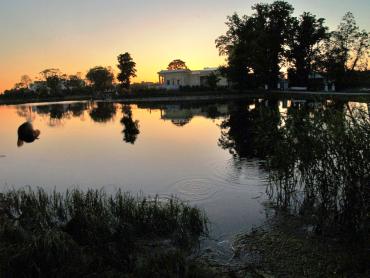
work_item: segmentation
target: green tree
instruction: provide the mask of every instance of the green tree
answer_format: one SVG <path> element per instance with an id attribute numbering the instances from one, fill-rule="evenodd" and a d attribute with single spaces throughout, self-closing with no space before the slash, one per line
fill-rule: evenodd
<path id="1" fill-rule="evenodd" d="M 293 31 L 288 44 L 289 48 L 288 55 L 288 60 L 292 63 L 292 67 L 289 71 L 289 77 L 291 84 L 298 86 L 308 86 L 309 82 L 309 76 L 313 71 L 317 71 L 322 56 L 322 49 L 324 42 L 328 37 L 328 28 L 324 26 L 325 19 L 321 18 L 318 18 L 310 13 L 305 12 L 299 18 L 294 20 L 294 24 Z"/>
<path id="2" fill-rule="evenodd" d="M 136 64 L 133 60 L 130 54 L 126 52 L 127 53 L 121 54 L 118 57 L 118 63 L 117 67 L 118 67 L 120 71 L 117 77 L 117 79 L 121 82 L 121 86 L 126 89 L 130 89 L 130 81 L 132 77 L 136 77 Z"/>
<path id="3" fill-rule="evenodd" d="M 114 79 L 114 75 L 113 74 L 109 69 L 99 66 L 98 66 L 89 70 L 86 76 L 87 79 L 92 83 L 94 88 L 98 93 L 103 91 L 111 87 Z"/>
<path id="4" fill-rule="evenodd" d="M 187 67 L 185 62 L 179 59 L 174 59 L 176 60 L 171 61 L 168 66 L 167 69 L 170 70 L 186 70 L 189 68 Z"/>

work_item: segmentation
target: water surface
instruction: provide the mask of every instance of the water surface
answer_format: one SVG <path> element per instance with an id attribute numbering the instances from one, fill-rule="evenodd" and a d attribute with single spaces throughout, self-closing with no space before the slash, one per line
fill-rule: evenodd
<path id="1" fill-rule="evenodd" d="M 18 188 L 27 185 L 62 191 L 72 187 L 87 188 L 104 188 L 109 192 L 113 192 L 119 188 L 135 193 L 158 195 L 165 198 L 173 195 L 205 210 L 212 224 L 212 235 L 220 240 L 263 223 L 265 211 L 262 204 L 265 200 L 266 175 L 259 160 L 254 158 L 238 158 L 227 148 L 222 148 L 219 140 L 222 136 L 221 123 L 230 117 L 234 104 L 174 105 L 128 105 L 106 102 L 67 102 L 55 104 L 37 104 L 10 106 L 0 106 L 0 183 L 2 188 L 11 187 Z M 17 128 L 27 120 L 32 122 L 34 127 L 41 131 L 40 138 L 33 143 L 17 147 Z M 247 110 L 250 104 L 242 104 Z"/>

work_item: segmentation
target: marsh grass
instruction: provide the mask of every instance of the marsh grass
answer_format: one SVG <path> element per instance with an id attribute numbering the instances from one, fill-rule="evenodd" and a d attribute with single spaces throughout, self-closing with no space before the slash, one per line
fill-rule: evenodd
<path id="1" fill-rule="evenodd" d="M 28 189 L 12 190 L 0 194 L 0 277 L 124 277 L 128 275 L 145 277 L 149 273 L 154 277 L 184 276 L 189 270 L 186 263 L 191 249 L 196 246 L 200 238 L 207 235 L 207 221 L 205 216 L 199 209 L 191 207 L 174 198 L 164 201 L 157 197 L 152 199 L 140 195 L 135 196 L 119 191 L 114 195 L 109 195 L 103 191 L 91 190 L 85 192 L 78 190 L 69 190 L 64 194 L 56 192 L 48 193 L 41 189 L 34 190 Z M 160 259 L 172 253 L 177 255 L 166 264 Z M 150 269 L 147 266 L 156 264 L 156 268 Z M 181 262 L 182 268 L 177 267 Z"/>
<path id="2" fill-rule="evenodd" d="M 267 159 L 271 182 L 269 190 L 270 197 L 275 203 L 279 207 L 304 216 L 309 216 L 314 224 L 316 232 L 320 234 L 340 234 L 357 241 L 361 239 L 369 240 L 370 217 L 370 117 L 367 111 L 343 105 L 336 107 L 326 107 L 314 110 L 300 109 L 293 109 L 283 118 L 284 124 L 278 129 L 273 149 Z"/>

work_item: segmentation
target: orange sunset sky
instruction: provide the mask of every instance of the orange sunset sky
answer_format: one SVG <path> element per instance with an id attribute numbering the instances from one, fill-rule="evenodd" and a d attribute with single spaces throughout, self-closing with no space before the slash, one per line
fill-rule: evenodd
<path id="1" fill-rule="evenodd" d="M 176 1 L 160 0 L 156 1 L 92 0 L 54 0 L 0 0 L 0 92 L 13 86 L 24 73 L 35 79 L 39 72 L 47 68 L 59 68 L 63 73 L 72 74 L 79 72 L 85 74 L 88 69 L 94 66 L 111 66 L 115 68 L 117 55 L 127 51 L 132 55 L 137 64 L 138 76 L 134 81 L 157 81 L 157 71 L 164 69 L 171 60 L 178 58 L 186 61 L 189 68 L 194 69 L 218 66 L 224 62 L 224 58 L 219 56 L 214 43 L 215 39 L 226 31 L 225 22 L 226 16 L 236 12 L 242 14 L 249 13 L 252 5 L 262 1 L 246 0 L 200 0 Z M 327 25 L 334 30 L 346 11 L 353 11 L 361 28 L 370 29 L 370 20 L 368 15 L 370 4 L 370 0 L 344 1 L 328 0 L 324 1 L 312 0 L 293 0 L 289 2 L 295 7 L 297 16 L 306 10 L 327 19 Z"/>

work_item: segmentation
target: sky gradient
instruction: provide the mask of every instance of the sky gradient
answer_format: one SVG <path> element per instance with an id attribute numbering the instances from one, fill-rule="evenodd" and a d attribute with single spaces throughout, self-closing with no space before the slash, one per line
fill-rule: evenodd
<path id="1" fill-rule="evenodd" d="M 188 68 L 199 69 L 206 67 L 215 67 L 223 63 L 224 58 L 220 57 L 214 43 L 215 39 L 226 31 L 225 23 L 226 17 L 234 12 L 241 14 L 250 14 L 252 5 L 262 1 L 248 0 L 199 0 L 177 1 L 159 0 L 153 1 L 97 0 L 0 0 L 0 92 L 13 86 L 23 74 L 28 74 L 33 80 L 39 72 L 47 68 L 59 68 L 63 73 L 72 74 L 79 72 L 85 73 L 91 67 L 100 65 L 116 67 L 116 58 L 121 52 L 130 52 L 137 64 L 138 76 L 134 81 L 157 81 L 157 71 L 165 68 L 171 60 L 179 58 L 187 62 Z M 305 10 L 327 19 L 327 25 L 334 30 L 347 10 L 353 12 L 361 28 L 370 30 L 370 0 L 339 1 L 335 0 L 291 0 L 290 2 L 295 8 L 295 14 L 299 15 Z"/>

